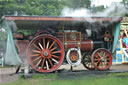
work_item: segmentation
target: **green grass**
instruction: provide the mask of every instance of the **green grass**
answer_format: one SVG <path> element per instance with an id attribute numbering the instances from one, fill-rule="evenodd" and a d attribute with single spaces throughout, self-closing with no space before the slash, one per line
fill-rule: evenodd
<path id="1" fill-rule="evenodd" d="M 5 85 L 128 85 L 128 72 L 126 73 L 114 73 L 101 75 L 85 76 L 75 78 L 71 79 L 67 78 L 63 78 L 61 79 L 56 76 L 56 74 L 45 75 L 41 76 L 43 75 L 38 75 L 34 76 L 31 78 L 25 79 L 21 77 L 22 78 L 20 78 L 14 82 L 7 84 L 2 84 Z"/>
<path id="2" fill-rule="evenodd" d="M 4 67 L 0 66 L 0 68 L 14 68 L 16 66 L 2 66 Z"/>

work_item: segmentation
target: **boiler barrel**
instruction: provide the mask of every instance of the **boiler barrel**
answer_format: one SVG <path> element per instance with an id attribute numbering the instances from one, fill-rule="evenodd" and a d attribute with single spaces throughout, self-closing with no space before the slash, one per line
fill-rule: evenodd
<path id="1" fill-rule="evenodd" d="M 87 52 L 91 52 L 93 49 L 93 41 L 91 40 L 84 40 L 86 41 L 81 41 L 81 43 L 80 47 L 81 51 Z"/>
<path id="2" fill-rule="evenodd" d="M 89 40 L 85 40 L 81 42 L 81 46 L 80 47 L 81 51 L 88 52 L 90 52 L 96 49 L 101 48 L 103 47 L 104 43 L 103 41 L 95 41 Z"/>
<path id="3" fill-rule="evenodd" d="M 87 40 L 83 40 L 80 42 L 71 42 L 65 43 L 65 48 L 68 48 L 66 49 L 71 48 L 76 48 L 80 47 L 81 51 L 86 52 L 90 52 L 98 48 L 102 48 L 104 44 L 103 43 L 105 42 L 101 41 L 97 41 Z"/>

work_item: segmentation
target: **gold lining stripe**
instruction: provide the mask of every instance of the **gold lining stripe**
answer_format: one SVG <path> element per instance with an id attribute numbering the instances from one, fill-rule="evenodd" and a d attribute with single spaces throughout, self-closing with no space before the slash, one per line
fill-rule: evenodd
<path id="1" fill-rule="evenodd" d="M 93 49 L 93 41 L 91 39 L 91 52 Z"/>

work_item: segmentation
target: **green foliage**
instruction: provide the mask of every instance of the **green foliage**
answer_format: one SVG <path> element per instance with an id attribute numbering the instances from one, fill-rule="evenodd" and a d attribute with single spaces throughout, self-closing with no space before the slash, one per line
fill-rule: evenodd
<path id="1" fill-rule="evenodd" d="M 128 8 L 128 0 L 122 0 L 122 2 L 124 5 L 127 10 Z"/>
<path id="2" fill-rule="evenodd" d="M 67 0 L 67 5 L 68 7 L 76 9 L 77 8 L 90 8 L 91 6 L 91 0 Z"/>
<path id="3" fill-rule="evenodd" d="M 128 8 L 128 0 L 122 0 L 122 2 L 124 5 L 127 10 Z M 128 16 L 128 13 L 127 13 L 125 14 L 124 15 L 124 16 Z"/>
<path id="4" fill-rule="evenodd" d="M 20 29 L 22 30 L 18 30 L 15 32 L 19 32 L 24 34 L 24 36 L 33 35 L 35 35 L 33 34 L 37 31 L 35 30 L 24 30 Z"/>
<path id="5" fill-rule="evenodd" d="M 7 15 L 35 15 L 50 16 L 58 16 L 63 8 L 65 4 L 65 0 L 1 0 L 0 3 L 0 7 L 1 13 L 0 11 L 0 16 Z"/>
<path id="6" fill-rule="evenodd" d="M 100 5 L 102 6 L 96 6 L 92 7 L 91 11 L 95 13 L 96 12 L 101 12 L 105 10 L 105 9 L 104 5 Z"/>
<path id="7" fill-rule="evenodd" d="M 0 24 L 0 41 L 4 41 L 7 40 L 7 34 L 8 32 L 4 24 Z"/>
<path id="8" fill-rule="evenodd" d="M 59 16 L 61 12 L 64 7 L 68 7 L 76 9 L 77 8 L 90 8 L 91 2 L 91 0 L 0 0 L 0 16 L 7 15 L 35 15 L 50 16 Z"/>

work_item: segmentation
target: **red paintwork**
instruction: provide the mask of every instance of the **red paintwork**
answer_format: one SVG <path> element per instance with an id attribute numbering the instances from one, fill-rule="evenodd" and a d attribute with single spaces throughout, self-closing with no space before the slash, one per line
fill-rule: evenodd
<path id="1" fill-rule="evenodd" d="M 34 38 L 29 44 L 27 49 L 27 57 L 28 57 L 29 64 L 32 66 L 35 70 L 39 72 L 45 72 L 46 73 L 46 72 L 52 72 L 55 71 L 58 68 L 59 68 L 60 65 L 62 64 L 64 58 L 64 48 L 63 45 L 61 43 L 58 39 L 50 35 L 40 35 L 40 36 Z M 57 64 L 50 68 L 49 70 L 46 69 L 45 70 L 43 68 L 38 68 L 35 66 L 32 61 L 31 56 L 32 53 L 31 52 L 33 46 L 31 45 L 37 41 L 42 39 L 42 38 L 45 38 L 45 39 L 47 38 L 52 40 L 55 41 L 57 44 L 59 49 L 60 48 L 61 53 L 60 53 L 59 60 Z M 48 49 L 47 50 L 48 51 Z M 43 55 L 43 54 L 41 53 Z M 43 51 L 42 51 L 43 52 Z M 50 55 L 49 56 L 50 56 Z"/>
<path id="2" fill-rule="evenodd" d="M 79 48 L 80 46 L 81 51 L 87 52 L 91 52 L 93 49 L 93 43 L 92 42 L 94 41 L 90 40 L 84 40 L 80 42 L 69 42 L 65 44 L 65 47 L 68 48 Z"/>
<path id="3" fill-rule="evenodd" d="M 65 41 L 68 42 L 80 42 L 81 40 L 81 32 L 66 32 L 65 35 Z M 74 40 L 73 37 L 72 36 L 74 36 Z"/>
<path id="4" fill-rule="evenodd" d="M 80 47 L 81 51 L 87 52 L 91 52 L 93 49 L 93 41 L 91 40 L 83 40 L 85 41 L 81 41 L 81 49 Z"/>
<path id="5" fill-rule="evenodd" d="M 41 56 L 46 57 L 51 58 L 51 54 L 52 55 L 49 49 L 44 49 L 43 51 L 42 49 Z M 49 54 L 46 56 L 44 55 L 45 51 L 46 52 Z"/>
<path id="6" fill-rule="evenodd" d="M 80 44 L 76 42 L 69 42 L 65 44 L 65 48 L 68 48 L 66 49 L 71 48 L 76 48 L 80 47 Z"/>
<path id="7" fill-rule="evenodd" d="M 102 48 L 97 49 L 96 51 L 93 52 L 93 54 L 92 54 L 92 62 L 93 62 L 93 64 L 94 64 L 95 68 L 97 68 L 98 70 L 101 70 L 104 71 L 110 68 L 109 67 L 112 65 L 112 56 L 111 53 L 108 51 L 106 49 Z M 105 67 L 101 67 L 104 65 L 103 62 L 101 62 L 102 61 L 102 57 L 104 57 L 105 58 L 105 60 L 109 58 L 109 60 L 107 60 L 107 63 Z M 106 56 L 104 55 L 104 56 L 99 56 L 98 53 L 100 53 L 102 51 L 107 54 Z M 106 56 L 108 57 L 106 58 Z M 98 62 L 100 63 L 98 64 Z M 102 64 L 101 64 L 102 63 Z"/>
<path id="8" fill-rule="evenodd" d="M 109 17 L 49 17 L 35 16 L 5 16 L 5 20 L 13 20 L 14 21 L 19 20 L 17 21 L 24 20 L 29 20 L 38 21 L 36 20 L 41 21 L 121 21 L 122 19 L 123 18 L 119 18 L 113 17 L 115 18 Z"/>

